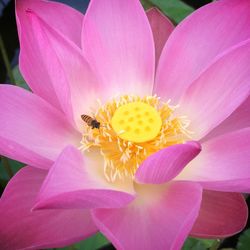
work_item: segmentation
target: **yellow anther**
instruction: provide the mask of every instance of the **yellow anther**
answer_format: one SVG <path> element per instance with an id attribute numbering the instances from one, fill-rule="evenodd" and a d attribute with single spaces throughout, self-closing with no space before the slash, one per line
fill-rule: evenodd
<path id="1" fill-rule="evenodd" d="M 104 159 L 104 174 L 107 180 L 111 182 L 115 182 L 120 179 L 125 180 L 129 178 L 133 179 L 136 172 L 141 163 L 149 156 L 164 148 L 177 144 L 181 144 L 191 139 L 191 132 L 187 129 L 190 122 L 185 116 L 178 116 L 175 112 L 178 107 L 170 105 L 170 102 L 164 103 L 156 96 L 146 96 L 144 97 L 124 95 L 114 99 L 101 106 L 95 113 L 95 119 L 101 124 L 99 129 L 92 129 L 92 127 L 86 126 L 83 135 L 79 149 L 86 153 L 91 151 L 94 153 L 99 149 Z"/>
<path id="2" fill-rule="evenodd" d="M 149 141 L 155 138 L 159 133 L 161 129 L 162 123 L 161 117 L 157 110 L 150 105 L 146 103 L 142 102 L 132 102 L 119 107 L 115 112 L 111 120 L 111 124 L 113 128 L 119 137 L 125 140 L 139 143 Z"/>

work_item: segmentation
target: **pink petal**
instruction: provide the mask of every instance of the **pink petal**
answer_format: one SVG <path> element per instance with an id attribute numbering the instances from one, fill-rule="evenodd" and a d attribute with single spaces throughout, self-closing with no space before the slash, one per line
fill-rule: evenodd
<path id="1" fill-rule="evenodd" d="M 210 191 L 203 191 L 201 207 L 200 210 L 199 215 L 191 231 L 191 235 L 195 237 L 214 238 L 221 238 L 228 237 L 237 233 L 241 231 L 245 227 L 248 215 L 248 209 L 244 198 L 241 194 Z"/>
<path id="2" fill-rule="evenodd" d="M 163 51 L 159 64 L 154 92 L 162 97 L 166 100 L 170 99 L 178 105 L 179 99 L 195 78 L 197 78 L 201 71 L 208 67 L 214 58 L 229 48 L 249 38 L 250 38 L 250 11 L 250 1 L 246 0 L 239 1 L 237 0 L 223 0 L 221 1 L 216 1 L 203 7 L 196 11 L 181 23 L 176 28 L 169 38 Z"/>
<path id="3" fill-rule="evenodd" d="M 85 55 L 87 59 L 93 67 L 94 71 L 99 73 L 106 92 L 107 90 L 111 96 L 118 94 L 133 94 L 142 96 L 151 94 L 153 85 L 154 71 L 154 43 L 152 34 L 147 17 L 139 1 L 131 0 L 123 1 L 125 0 L 92 0 L 86 13 L 83 25 L 82 41 Z"/>
<path id="4" fill-rule="evenodd" d="M 77 11 L 63 4 L 54 2 L 37 0 L 36 1 L 30 0 L 16 0 L 17 27 L 18 26 L 20 45 L 21 49 L 20 54 L 20 67 L 23 75 L 29 85 L 34 92 L 52 104 L 59 108 L 61 108 L 49 74 L 46 69 L 46 62 L 44 62 L 43 53 L 38 48 L 36 43 L 35 34 L 31 27 L 30 21 L 26 13 L 27 10 L 32 10 L 38 12 L 39 16 L 52 26 L 55 29 L 59 31 L 69 39 L 80 47 L 80 38 L 83 15 Z"/>
<path id="5" fill-rule="evenodd" d="M 91 166 L 86 166 L 82 153 L 73 147 L 69 146 L 62 153 L 52 167 L 41 188 L 35 208 L 81 208 L 112 207 L 121 207 L 128 203 L 134 199 L 133 195 L 126 192 L 122 192 L 117 188 L 116 190 L 111 184 L 104 180 L 99 179 L 98 177 L 91 174 Z"/>
<path id="6" fill-rule="evenodd" d="M 214 138 L 202 144 L 202 153 L 195 158 L 181 173 L 176 179 L 189 180 L 200 182 L 204 188 L 212 190 L 234 192 L 250 192 L 250 168 L 249 164 L 250 160 L 250 128 L 240 130 Z"/>
<path id="7" fill-rule="evenodd" d="M 250 95 L 231 115 L 214 129 L 206 136 L 202 140 L 202 141 L 206 141 L 214 137 L 238 130 L 245 128 L 250 127 Z"/>
<path id="8" fill-rule="evenodd" d="M 223 121 L 246 100 L 250 93 L 250 40 L 247 40 L 231 49 L 219 58 L 206 70 L 200 76 L 188 89 L 185 93 L 180 104 L 180 112 L 188 117 L 192 123 L 189 129 L 194 132 L 193 139 L 200 139 Z"/>
<path id="9" fill-rule="evenodd" d="M 44 20 L 48 23 L 55 29 L 63 34 L 78 46 L 81 47 L 81 33 L 83 17 L 83 14 L 74 9 L 67 5 L 58 2 L 39 0 L 33 1 L 35 0 L 16 0 L 16 10 L 18 19 L 25 24 L 26 20 L 27 21 L 25 12 L 29 9 L 34 11 Z M 18 23 L 20 31 L 24 28 L 21 23 Z"/>
<path id="10" fill-rule="evenodd" d="M 29 167 L 25 167 L 17 173 L 17 174 L 9 183 L 0 201 L 1 224 L 0 231 L 0 249 L 40 249 L 56 247 L 62 247 L 83 239 L 96 232 L 96 227 L 92 221 L 88 210 L 55 210 L 31 211 L 32 207 L 41 184 L 45 177 L 47 172 Z"/>
<path id="11" fill-rule="evenodd" d="M 97 105 L 96 99 L 99 95 L 101 91 L 96 79 L 88 64 L 83 57 L 80 49 L 68 39 L 64 37 L 58 32 L 52 28 L 35 13 L 30 10 L 27 14 L 31 25 L 34 31 L 34 38 L 36 41 L 37 48 L 43 55 L 43 59 L 52 81 L 61 106 L 64 112 L 65 112 L 69 119 L 74 119 L 78 126 L 81 127 L 82 123 L 80 116 L 85 113 L 91 113 L 91 105 L 93 104 Z"/>
<path id="12" fill-rule="evenodd" d="M 39 97 L 21 88 L 9 85 L 0 85 L 0 98 L 1 102 L 0 109 L 0 154 L 37 167 L 48 168 L 57 157 L 58 155 L 65 146 L 71 144 L 78 145 L 81 139 L 81 135 L 72 128 L 65 119 L 64 115 Z"/>
<path id="13" fill-rule="evenodd" d="M 166 182 L 172 179 L 195 157 L 200 153 L 201 149 L 200 144 L 196 142 L 189 142 L 185 144 L 179 144 L 165 148 L 150 156 L 143 162 L 137 171 L 135 176 L 137 181 L 141 183 L 145 183 L 158 184 Z"/>
<path id="14" fill-rule="evenodd" d="M 156 8 L 151 8 L 146 12 L 153 34 L 155 46 L 155 52 L 156 66 L 157 66 L 162 50 L 168 38 L 174 29 L 174 25 L 172 23 L 161 11 Z"/>
<path id="15" fill-rule="evenodd" d="M 129 249 L 134 250 L 141 249 L 145 250 L 160 249 L 167 249 L 171 250 L 180 249 L 185 239 L 189 233 L 198 214 L 201 200 L 202 192 L 200 186 L 194 183 L 182 182 L 173 182 L 164 187 L 162 186 L 140 186 L 138 192 L 138 198 L 132 203 L 126 207 L 113 209 L 97 209 L 93 210 L 93 219 L 100 230 L 114 245 L 118 249 Z"/>

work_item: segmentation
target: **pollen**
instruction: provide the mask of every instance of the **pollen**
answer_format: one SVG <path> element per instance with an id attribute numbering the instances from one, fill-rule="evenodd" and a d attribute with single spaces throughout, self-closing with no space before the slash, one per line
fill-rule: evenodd
<path id="1" fill-rule="evenodd" d="M 136 171 L 141 163 L 150 155 L 166 147 L 176 144 L 184 143 L 191 138 L 192 132 L 188 130 L 190 122 L 185 116 L 177 115 L 178 106 L 171 105 L 170 101 L 166 102 L 161 102 L 158 96 L 149 96 L 143 97 L 126 95 L 114 99 L 104 105 L 100 103 L 95 113 L 94 117 L 100 124 L 100 129 L 93 129 L 89 126 L 85 124 L 81 142 L 79 149 L 83 151 L 89 151 L 99 149 L 104 161 L 103 166 L 103 173 L 108 181 L 113 182 L 119 179 L 123 180 L 129 177 L 133 178 Z"/>
<path id="2" fill-rule="evenodd" d="M 139 143 L 150 141 L 156 137 L 160 131 L 162 125 L 162 121 L 160 115 L 157 110 L 150 105 L 146 103 L 142 102 L 133 102 L 124 105 L 120 107 L 115 111 L 113 116 L 111 120 L 111 125 L 119 137 L 124 140 Z"/>

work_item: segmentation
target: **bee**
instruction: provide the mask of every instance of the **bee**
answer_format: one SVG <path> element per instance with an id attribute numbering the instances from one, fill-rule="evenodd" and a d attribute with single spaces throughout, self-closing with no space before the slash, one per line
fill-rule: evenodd
<path id="1" fill-rule="evenodd" d="M 81 115 L 81 118 L 87 125 L 93 129 L 95 128 L 99 129 L 100 127 L 100 122 L 99 122 L 95 119 L 87 115 L 83 115 L 85 114 Z"/>

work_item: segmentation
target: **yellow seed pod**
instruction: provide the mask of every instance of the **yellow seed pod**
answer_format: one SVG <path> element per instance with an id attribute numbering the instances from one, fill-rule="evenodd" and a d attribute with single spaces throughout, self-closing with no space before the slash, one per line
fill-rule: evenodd
<path id="1" fill-rule="evenodd" d="M 125 140 L 139 143 L 149 141 L 153 139 L 157 136 L 160 131 L 162 125 L 162 121 L 160 116 L 156 109 L 150 105 L 143 102 L 132 102 L 134 103 L 129 103 L 122 106 L 117 109 L 114 114 L 111 120 L 111 124 L 113 128 L 119 137 Z"/>

